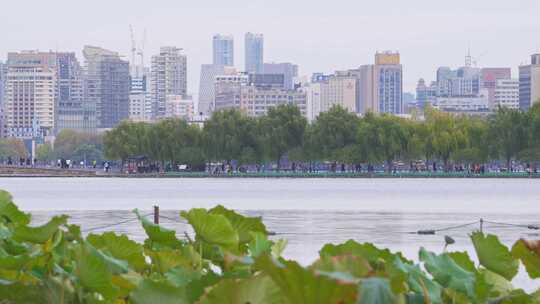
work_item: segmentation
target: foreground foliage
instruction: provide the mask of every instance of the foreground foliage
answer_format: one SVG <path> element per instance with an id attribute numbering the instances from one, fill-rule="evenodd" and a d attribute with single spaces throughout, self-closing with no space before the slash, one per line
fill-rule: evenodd
<path id="1" fill-rule="evenodd" d="M 512 286 L 511 281 L 517 274 L 521 262 L 532 280 L 540 278 L 540 247 L 538 243 L 520 240 L 510 249 L 500 243 L 497 237 L 476 232 L 471 235 L 479 263 L 474 263 L 466 252 L 447 252 L 439 254 L 420 249 L 418 265 L 398 253 L 353 241 L 338 245 L 327 244 L 321 249 L 319 259 L 307 268 L 280 257 L 287 243 L 283 240 L 273 241 L 268 238 L 268 232 L 261 219 L 246 217 L 220 206 L 210 210 L 194 209 L 180 213 L 194 229 L 194 238 L 178 239 L 175 232 L 154 224 L 135 211 L 147 235 L 145 244 L 138 244 L 127 237 L 110 232 L 83 237 L 79 227 L 67 224 L 67 216 L 54 217 L 47 223 L 38 227 L 29 226 L 31 216 L 20 211 L 6 192 L 0 192 L 0 303 L 126 303 L 271 304 L 275 303 L 294 304 L 415 303 L 540 303 L 540 292 L 529 294 Z"/>

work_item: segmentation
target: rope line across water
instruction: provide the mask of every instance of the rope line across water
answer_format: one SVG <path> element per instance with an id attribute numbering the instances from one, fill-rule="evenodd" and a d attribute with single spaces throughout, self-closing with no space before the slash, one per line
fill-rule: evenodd
<path id="1" fill-rule="evenodd" d="M 106 229 L 112 227 L 128 223 L 135 221 L 139 220 L 138 219 L 136 216 L 135 218 L 129 219 L 122 221 L 106 225 L 95 227 L 83 230 L 80 230 L 84 233 L 92 232 L 98 230 Z M 147 217 L 154 214 L 151 213 L 149 214 L 143 215 L 143 217 Z"/>

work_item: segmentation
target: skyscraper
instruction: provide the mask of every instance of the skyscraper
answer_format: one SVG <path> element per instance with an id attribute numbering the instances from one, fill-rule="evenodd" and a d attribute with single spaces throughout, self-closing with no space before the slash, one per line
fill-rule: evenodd
<path id="1" fill-rule="evenodd" d="M 203 114 L 207 116 L 211 114 L 213 110 L 213 106 L 215 95 L 215 77 L 219 75 L 223 75 L 225 71 L 225 67 L 223 65 L 207 64 L 203 64 L 201 67 L 200 79 L 199 88 L 199 98 L 198 111 Z"/>
<path id="2" fill-rule="evenodd" d="M 50 52 L 25 51 L 18 53 L 8 53 L 7 76 L 5 98 L 5 124 L 6 128 L 5 133 L 8 137 L 29 138 L 48 136 L 53 134 L 55 125 L 56 97 L 56 80 L 57 76 L 56 65 L 56 53 Z"/>
<path id="3" fill-rule="evenodd" d="M 401 54 L 387 51 L 375 55 L 375 67 L 376 83 L 375 81 L 379 112 L 384 113 L 399 114 L 403 113 L 402 86 L 402 66 L 400 63 L 400 55 Z"/>
<path id="4" fill-rule="evenodd" d="M 540 102 L 540 54 L 533 54 L 531 57 L 531 65 L 524 65 L 519 67 L 519 106 L 521 110 L 527 110 L 531 107 L 533 103 Z"/>
<path id="5" fill-rule="evenodd" d="M 168 46 L 160 48 L 160 53 L 152 57 L 151 78 L 151 86 L 152 98 L 155 109 L 156 117 L 161 118 L 165 116 L 167 95 L 187 95 L 187 59 L 185 55 L 181 54 L 182 49 Z"/>
<path id="6" fill-rule="evenodd" d="M 230 35 L 225 35 L 217 34 L 213 36 L 213 64 L 217 65 L 230 66 L 234 66 L 234 38 Z"/>
<path id="7" fill-rule="evenodd" d="M 129 63 L 121 59 L 119 54 L 99 47 L 85 46 L 83 50 L 83 54 L 85 59 L 85 80 L 84 85 L 86 102 L 95 108 L 97 123 L 97 128 L 112 128 L 125 119 L 129 119 L 129 100 L 130 86 Z"/>
<path id="8" fill-rule="evenodd" d="M 95 131 L 96 125 L 95 108 L 85 102 L 83 87 L 83 74 L 81 66 L 74 53 L 57 53 L 57 88 L 58 92 L 57 101 L 57 109 L 55 118 L 56 122 L 56 134 L 64 129 L 71 129 L 83 132 L 87 132 L 91 133 Z"/>
<path id="9" fill-rule="evenodd" d="M 249 73 L 254 73 L 259 74 L 263 73 L 263 67 L 264 45 L 264 36 L 261 34 L 251 33 L 249 32 L 245 34 L 245 71 Z"/>

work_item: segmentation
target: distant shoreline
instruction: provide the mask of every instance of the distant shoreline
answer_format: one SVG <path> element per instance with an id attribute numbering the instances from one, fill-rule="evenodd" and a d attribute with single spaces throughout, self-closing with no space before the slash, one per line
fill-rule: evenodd
<path id="1" fill-rule="evenodd" d="M 262 178 L 275 179 L 281 178 L 300 179 L 330 179 L 334 178 L 363 179 L 426 178 L 440 179 L 443 178 L 459 178 L 482 179 L 490 178 L 511 179 L 521 179 L 540 178 L 540 174 L 514 173 L 499 173 L 469 174 L 460 172 L 438 173 L 421 172 L 419 173 L 409 173 L 405 172 L 392 174 L 386 173 L 376 173 L 372 174 L 364 173 L 341 172 L 331 173 L 309 173 L 277 172 L 255 173 L 236 173 L 215 175 L 202 172 L 179 172 L 152 174 L 135 174 L 105 173 L 100 171 L 84 170 L 70 170 L 27 168 L 10 168 L 10 171 L 3 167 L 0 171 L 0 178 L 83 178 L 186 178 L 196 178 L 203 179 L 210 178 L 225 179 L 229 178 L 236 179 L 258 179 Z"/>

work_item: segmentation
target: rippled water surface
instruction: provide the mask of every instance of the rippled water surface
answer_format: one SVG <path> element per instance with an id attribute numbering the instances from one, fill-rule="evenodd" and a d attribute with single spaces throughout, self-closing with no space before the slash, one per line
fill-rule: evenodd
<path id="1" fill-rule="evenodd" d="M 362 242 L 372 242 L 380 246 L 402 251 L 410 258 L 415 259 L 420 245 L 435 251 L 441 251 L 444 245 L 444 235 L 450 235 L 457 240 L 452 250 L 472 250 L 467 234 L 479 228 L 479 224 L 439 232 L 435 235 L 421 235 L 410 233 L 425 229 L 441 229 L 477 221 L 482 218 L 488 221 L 522 225 L 540 225 L 540 180 L 536 179 L 124 179 L 100 178 L 1 178 L 0 189 L 10 190 L 20 208 L 33 212 L 35 224 L 43 222 L 52 215 L 60 213 L 70 214 L 72 223 L 81 224 L 86 231 L 93 229 L 98 232 L 108 230 L 124 233 L 139 241 L 144 239 L 144 232 L 136 220 L 116 226 L 103 228 L 110 224 L 135 219 L 131 209 L 138 208 L 149 214 L 154 203 L 160 205 L 163 225 L 176 230 L 179 236 L 191 231 L 178 215 L 180 210 L 196 207 L 211 207 L 219 203 L 251 216 L 261 216 L 270 230 L 277 233 L 276 238 L 286 238 L 290 243 L 284 255 L 307 264 L 313 261 L 324 243 L 337 243 L 352 239 Z M 539 232 L 522 227 L 485 224 L 484 229 L 488 232 L 497 234 L 507 245 L 521 238 L 540 239 Z M 531 287 L 522 278 L 518 278 L 516 284 Z"/>

